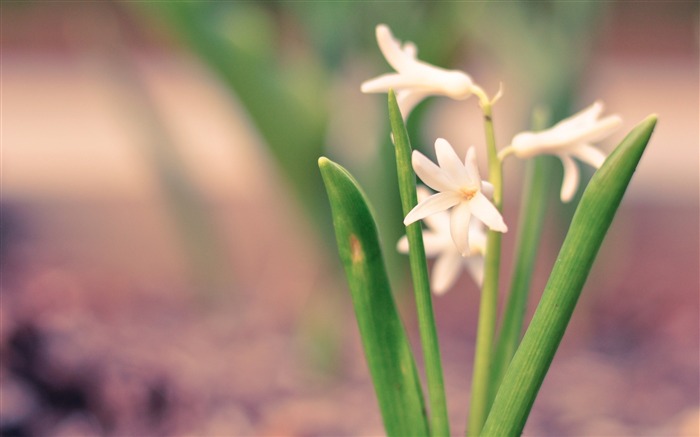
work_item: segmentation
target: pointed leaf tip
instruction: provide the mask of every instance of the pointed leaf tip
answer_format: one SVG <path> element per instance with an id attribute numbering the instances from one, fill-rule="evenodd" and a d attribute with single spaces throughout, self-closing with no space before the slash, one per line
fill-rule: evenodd
<path id="1" fill-rule="evenodd" d="M 322 168 L 332 162 L 327 158 L 325 156 L 321 156 L 318 160 L 318 164 L 319 168 Z"/>

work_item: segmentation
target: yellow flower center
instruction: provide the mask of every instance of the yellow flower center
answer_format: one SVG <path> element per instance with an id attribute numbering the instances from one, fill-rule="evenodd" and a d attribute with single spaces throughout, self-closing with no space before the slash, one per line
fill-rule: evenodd
<path id="1" fill-rule="evenodd" d="M 477 194 L 478 190 L 471 188 L 465 187 L 461 187 L 463 188 L 460 188 L 459 192 L 466 201 L 470 200 Z"/>

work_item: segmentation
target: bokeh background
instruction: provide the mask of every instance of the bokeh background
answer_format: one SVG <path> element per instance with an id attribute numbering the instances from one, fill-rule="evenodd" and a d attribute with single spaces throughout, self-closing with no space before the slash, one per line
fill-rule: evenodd
<path id="1" fill-rule="evenodd" d="M 532 109 L 544 106 L 555 122 L 599 99 L 624 119 L 624 128 L 600 147 L 609 152 L 631 127 L 651 113 L 658 113 L 660 122 L 605 243 L 524 433 L 528 435 L 584 436 L 699 435 L 699 94 L 699 8 L 696 2 L 615 1 L 603 2 L 126 2 L 8 1 L 0 3 L 2 183 L 1 187 L 0 428 L 1 436 L 113 436 L 379 435 L 383 432 L 332 234 L 329 209 L 315 162 L 321 154 L 341 162 L 357 176 L 375 205 L 397 300 L 417 353 L 417 328 L 405 262 L 393 249 L 402 231 L 384 96 L 360 94 L 360 82 L 389 70 L 374 41 L 375 24 L 388 23 L 399 39 L 415 41 L 422 60 L 466 71 L 491 94 L 503 83 L 506 93 L 494 110 L 500 147 L 528 126 Z M 478 299 L 476 286 L 465 275 L 451 292 L 435 300 L 453 432 L 465 430 Z M 414 145 L 430 154 L 435 137 L 444 137 L 463 152 L 471 143 L 483 148 L 483 133 L 475 100 L 429 99 L 408 120 Z M 554 186 L 533 288 L 532 311 L 554 260 L 574 207 L 559 204 Z M 517 221 L 522 162 L 506 162 L 506 221 Z M 504 237 L 504 284 L 508 283 L 514 232 Z"/>

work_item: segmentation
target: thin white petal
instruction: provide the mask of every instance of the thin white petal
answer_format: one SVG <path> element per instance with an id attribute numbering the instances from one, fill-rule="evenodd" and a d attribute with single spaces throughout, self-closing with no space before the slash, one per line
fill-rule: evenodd
<path id="1" fill-rule="evenodd" d="M 399 253 L 403 253 L 405 254 L 409 252 L 409 245 L 408 241 L 407 236 L 404 236 L 399 239 L 397 243 L 396 248 Z"/>
<path id="2" fill-rule="evenodd" d="M 596 142 L 605 138 L 617 130 L 622 123 L 622 118 L 616 115 L 612 115 L 599 120 L 587 127 L 587 129 L 574 139 L 578 143 L 583 142 Z"/>
<path id="3" fill-rule="evenodd" d="M 430 232 L 423 232 L 423 239 L 425 254 L 428 257 L 434 257 L 445 251 L 445 245 L 444 238 L 437 234 Z M 399 253 L 408 254 L 410 247 L 407 236 L 403 236 L 398 240 L 396 248 Z"/>
<path id="4" fill-rule="evenodd" d="M 416 59 L 418 51 L 416 46 L 413 42 L 407 41 L 403 43 L 402 49 L 406 56 Z"/>
<path id="5" fill-rule="evenodd" d="M 423 220 L 430 230 L 438 234 L 449 234 L 449 226 L 450 221 L 449 214 L 446 210 L 445 212 L 441 212 L 425 217 Z"/>
<path id="6" fill-rule="evenodd" d="M 406 44 L 402 47 L 400 41 L 395 38 L 388 26 L 384 24 L 381 24 L 376 27 L 376 36 L 379 47 L 386 60 L 397 72 L 409 67 L 415 60 L 415 56 L 416 52 L 415 47 L 411 48 L 411 43 Z"/>
<path id="7" fill-rule="evenodd" d="M 439 235 L 445 234 L 449 236 L 449 212 L 439 212 L 426 217 L 422 220 L 434 234 Z M 421 202 L 431 196 L 431 192 L 424 186 L 417 186 L 417 194 L 418 202 Z M 424 231 L 424 236 L 427 234 Z"/>
<path id="8" fill-rule="evenodd" d="M 451 192 L 447 192 L 445 193 L 437 193 L 417 205 L 410 211 L 404 220 L 404 225 L 408 225 L 422 219 L 426 216 L 440 212 L 448 209 L 460 202 L 461 198 L 458 194 Z"/>
<path id="9" fill-rule="evenodd" d="M 396 96 L 398 105 L 403 116 L 404 120 L 406 120 L 411 112 L 420 102 L 432 94 L 426 91 L 412 90 L 405 89 L 398 92 Z"/>
<path id="10" fill-rule="evenodd" d="M 448 141 L 442 138 L 438 138 L 435 143 L 435 149 L 438 162 L 440 167 L 452 181 L 455 184 L 459 187 L 463 187 L 471 185 L 474 183 L 462 162 Z"/>
<path id="11" fill-rule="evenodd" d="M 434 257 L 444 252 L 446 247 L 450 246 L 446 244 L 444 236 L 433 232 L 425 232 L 424 230 L 423 235 L 424 249 L 427 257 Z M 448 243 L 451 245 L 451 239 Z"/>
<path id="12" fill-rule="evenodd" d="M 485 227 L 483 222 L 476 220 L 472 220 L 470 223 L 469 235 L 470 247 L 470 251 L 471 255 L 478 254 L 484 255 L 486 251 L 487 239 L 487 235 Z"/>
<path id="13" fill-rule="evenodd" d="M 515 135 L 511 141 L 511 148 L 514 154 L 520 158 L 528 158 L 541 153 L 546 153 L 546 145 L 543 147 L 544 140 L 549 138 L 543 137 L 543 132 L 537 133 L 529 131 L 524 131 Z M 554 143 L 555 148 L 559 143 Z"/>
<path id="14" fill-rule="evenodd" d="M 507 227 L 503 220 L 502 216 L 496 207 L 480 192 L 477 192 L 469 202 L 473 214 L 487 226 L 492 230 L 500 232 L 507 232 Z"/>
<path id="15" fill-rule="evenodd" d="M 601 167 L 606 158 L 606 156 L 603 152 L 589 144 L 583 144 L 576 147 L 572 152 L 572 156 L 573 156 L 597 169 Z"/>
<path id="16" fill-rule="evenodd" d="M 470 252 L 469 245 L 469 224 L 472 214 L 470 206 L 470 202 L 462 202 L 451 211 L 450 222 L 450 233 L 459 253 L 466 257 Z"/>
<path id="17" fill-rule="evenodd" d="M 418 151 L 414 150 L 412 154 L 412 165 L 414 170 L 423 183 L 435 190 L 444 192 L 454 190 L 455 186 L 451 181 L 444 170 L 439 167 Z"/>
<path id="18" fill-rule="evenodd" d="M 595 101 L 593 104 L 570 117 L 559 122 L 553 126 L 553 129 L 561 129 L 566 130 L 575 129 L 584 126 L 588 126 L 595 122 L 602 112 L 604 108 L 602 101 Z"/>
<path id="19" fill-rule="evenodd" d="M 479 287 L 483 286 L 484 266 L 484 257 L 479 255 L 475 255 L 464 259 L 465 266 L 471 276 Z"/>
<path id="20" fill-rule="evenodd" d="M 466 170 L 469 175 L 471 180 L 478 184 L 481 180 L 480 173 L 478 168 L 476 156 L 476 151 L 474 146 L 470 146 L 467 152 L 465 159 L 465 166 Z"/>
<path id="21" fill-rule="evenodd" d="M 460 100 L 465 99 L 473 94 L 474 85 L 470 76 L 463 72 L 458 70 L 448 70 L 418 60 L 405 71 L 406 74 L 411 76 L 423 84 L 422 87 L 428 89 L 432 89 L 434 93 L 448 96 L 454 99 Z"/>
<path id="22" fill-rule="evenodd" d="M 559 156 L 562 161 L 564 170 L 562 186 L 560 195 L 562 202 L 569 202 L 575 194 L 577 190 L 580 176 L 578 167 L 572 158 L 566 155 Z"/>
<path id="23" fill-rule="evenodd" d="M 433 194 L 424 186 L 420 185 L 416 187 L 418 202 L 421 202 L 431 196 Z"/>
<path id="24" fill-rule="evenodd" d="M 551 129 L 539 132 L 523 132 L 518 134 L 513 138 L 511 146 L 515 154 L 522 159 L 546 153 L 555 154 L 563 152 L 569 152 L 582 143 L 588 143 L 601 140 L 609 135 L 621 125 L 621 117 L 614 115 L 597 121 L 594 120 L 585 124 L 570 124 L 558 125 Z"/>
<path id="25" fill-rule="evenodd" d="M 490 182 L 482 180 L 481 185 L 481 192 L 488 197 L 492 197 L 494 192 L 494 186 Z"/>
<path id="26" fill-rule="evenodd" d="M 436 295 L 442 295 L 453 286 L 458 277 L 459 274 L 462 267 L 462 259 L 457 252 L 446 252 L 437 259 L 433 267 L 431 274 L 431 288 Z"/>
<path id="27" fill-rule="evenodd" d="M 428 94 L 435 93 L 430 91 L 432 89 L 427 89 L 424 82 L 419 78 L 407 75 L 394 73 L 388 73 L 366 81 L 361 84 L 361 91 L 364 93 L 381 93 L 388 92 L 390 88 L 397 92 L 404 90 L 409 90 L 422 89 L 422 91 Z"/>

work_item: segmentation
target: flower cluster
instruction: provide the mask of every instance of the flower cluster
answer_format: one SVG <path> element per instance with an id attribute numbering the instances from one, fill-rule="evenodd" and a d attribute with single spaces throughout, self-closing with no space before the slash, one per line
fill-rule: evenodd
<path id="1" fill-rule="evenodd" d="M 413 152 L 412 165 L 417 176 L 437 193 L 429 195 L 426 189 L 421 189 L 418 205 L 409 212 L 403 221 L 406 226 L 423 219 L 428 227 L 423 233 L 427 256 L 437 257 L 432 273 L 431 286 L 436 294 L 444 293 L 456 280 L 462 265 L 466 266 L 477 283 L 481 284 L 483 276 L 483 258 L 486 249 L 484 224 L 490 231 L 507 232 L 507 227 L 500 212 L 488 198 L 494 187 L 489 182 L 482 180 L 476 162 L 476 150 L 470 146 L 463 163 L 447 140 L 439 138 L 435 143 L 437 165 L 418 151 Z M 498 153 L 499 162 L 511 154 L 523 159 L 545 154 L 560 157 L 564 168 L 564 176 L 560 195 L 563 202 L 569 202 L 577 192 L 580 177 L 575 158 L 596 168 L 600 167 L 606 158 L 604 153 L 591 145 L 610 135 L 621 123 L 621 118 L 615 115 L 600 118 L 604 104 L 597 102 L 577 114 L 556 124 L 549 129 L 538 132 L 523 132 L 515 135 L 509 145 Z M 485 94 L 469 75 L 461 71 L 443 69 L 418 60 L 416 46 L 410 42 L 400 43 L 385 24 L 376 27 L 378 45 L 387 61 L 396 71 L 364 82 L 361 87 L 362 93 L 395 92 L 404 121 L 418 103 L 429 96 L 445 96 L 462 101 L 474 93 L 483 101 Z M 398 251 L 408 252 L 408 243 L 404 236 L 398 243 Z"/>

